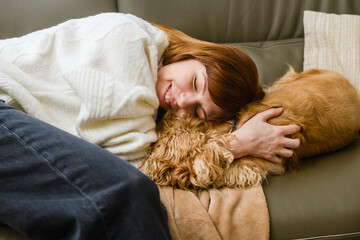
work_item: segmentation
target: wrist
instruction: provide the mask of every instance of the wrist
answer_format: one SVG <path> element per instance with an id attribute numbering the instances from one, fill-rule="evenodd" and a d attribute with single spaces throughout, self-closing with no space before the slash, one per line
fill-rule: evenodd
<path id="1" fill-rule="evenodd" d="M 228 139 L 227 144 L 227 148 L 233 155 L 235 160 L 236 159 L 246 156 L 244 155 L 247 155 L 246 149 L 243 143 L 235 134 L 231 134 L 231 135 Z"/>

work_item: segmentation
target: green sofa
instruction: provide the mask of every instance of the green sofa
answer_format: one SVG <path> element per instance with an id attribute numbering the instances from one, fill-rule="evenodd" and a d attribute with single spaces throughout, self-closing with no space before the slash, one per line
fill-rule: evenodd
<path id="1" fill-rule="evenodd" d="M 288 70 L 287 64 L 292 65 L 296 71 L 302 71 L 304 58 L 304 41 L 303 10 L 311 10 L 331 13 L 360 15 L 360 0 L 233 0 L 75 0 L 31 0 L 1 0 L 0 5 L 0 39 L 20 36 L 33 31 L 54 25 L 67 19 L 83 17 L 103 12 L 121 12 L 134 14 L 151 22 L 171 26 L 199 39 L 233 45 L 246 51 L 255 61 L 258 67 L 260 79 L 263 86 L 268 86 Z M 360 135 L 356 141 L 343 149 L 332 153 L 306 160 L 302 170 L 290 172 L 284 175 L 271 177 L 269 181 L 263 183 L 270 216 L 270 239 L 360 239 Z M 25 239 L 21 235 L 3 224 L 0 229 L 0 240 Z"/>

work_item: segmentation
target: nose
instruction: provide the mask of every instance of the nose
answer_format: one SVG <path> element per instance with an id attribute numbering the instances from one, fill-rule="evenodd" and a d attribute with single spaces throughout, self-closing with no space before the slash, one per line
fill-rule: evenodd
<path id="1" fill-rule="evenodd" d="M 196 106 L 198 101 L 195 94 L 185 92 L 181 92 L 178 96 L 177 102 L 178 108 L 176 115 L 180 116 L 193 114 L 195 110 L 195 106 Z"/>

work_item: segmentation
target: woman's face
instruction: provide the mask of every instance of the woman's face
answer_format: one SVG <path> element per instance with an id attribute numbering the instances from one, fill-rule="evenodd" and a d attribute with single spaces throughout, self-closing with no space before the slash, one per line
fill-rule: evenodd
<path id="1" fill-rule="evenodd" d="M 209 120 L 221 114 L 221 108 L 214 103 L 211 98 L 208 89 L 208 83 L 206 69 L 204 65 L 197 60 L 189 59 L 166 65 L 158 71 L 158 77 L 156 85 L 156 90 L 157 96 L 160 102 L 160 106 L 166 110 L 171 112 L 177 116 L 183 116 L 185 115 L 198 117 L 202 119 Z"/>

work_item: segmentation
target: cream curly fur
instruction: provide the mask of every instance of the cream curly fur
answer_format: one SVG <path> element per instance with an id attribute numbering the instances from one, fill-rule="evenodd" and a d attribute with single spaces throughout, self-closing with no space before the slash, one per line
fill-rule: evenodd
<path id="1" fill-rule="evenodd" d="M 298 73 L 291 70 L 268 89 L 263 100 L 248 104 L 239 114 L 238 128 L 257 113 L 273 107 L 283 107 L 283 113 L 278 117 L 270 119 L 269 123 L 277 125 L 300 124 L 303 130 L 291 137 L 300 139 L 301 143 L 299 148 L 295 149 L 293 157 L 284 159 L 283 164 L 277 164 L 258 158 L 248 156 L 234 160 L 232 154 L 225 146 L 231 127 L 229 123 L 221 123 L 207 122 L 192 118 L 177 118 L 168 113 L 164 116 L 158 129 L 158 140 L 152 147 L 147 158 L 144 163 L 143 169 L 150 178 L 160 185 L 169 185 L 183 189 L 194 188 L 226 187 L 241 188 L 258 184 L 270 175 L 281 174 L 287 170 L 299 167 L 299 160 L 305 158 L 337 150 L 351 143 L 355 138 L 360 128 L 360 95 L 350 82 L 341 75 L 333 71 L 314 69 Z"/>

